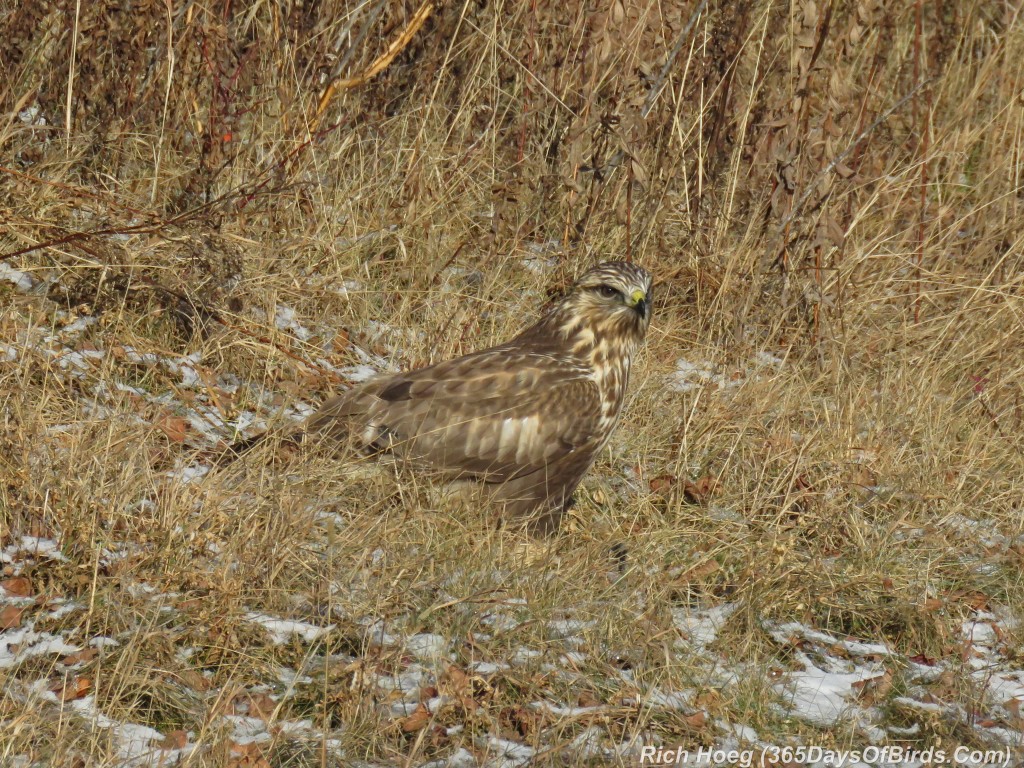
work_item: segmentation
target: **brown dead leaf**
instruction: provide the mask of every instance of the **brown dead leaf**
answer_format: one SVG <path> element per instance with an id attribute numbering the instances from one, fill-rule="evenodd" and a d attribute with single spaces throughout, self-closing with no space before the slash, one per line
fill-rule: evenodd
<path id="1" fill-rule="evenodd" d="M 434 749 L 448 747 L 451 743 L 451 739 L 446 728 L 439 725 L 434 725 L 430 732 L 427 742 Z"/>
<path id="2" fill-rule="evenodd" d="M 519 707 L 506 707 L 499 712 L 499 722 L 518 733 L 521 738 L 530 739 L 544 727 L 544 716 L 541 711 L 521 706 Z"/>
<path id="3" fill-rule="evenodd" d="M 872 706 L 885 697 L 892 688 L 892 671 L 886 670 L 883 674 L 852 683 L 851 687 L 854 691 L 858 700 L 862 702 L 867 706 Z"/>
<path id="4" fill-rule="evenodd" d="M 171 442 L 181 443 L 185 441 L 187 434 L 187 423 L 185 419 L 181 417 L 168 414 L 164 414 L 154 419 L 153 425 L 162 431 Z"/>
<path id="5" fill-rule="evenodd" d="M 271 768 L 270 764 L 263 755 L 261 747 L 259 743 L 240 744 L 233 742 L 229 742 L 229 749 L 230 757 L 227 763 L 228 768 Z"/>
<path id="6" fill-rule="evenodd" d="M 868 467 L 862 464 L 857 464 L 851 472 L 849 482 L 856 487 L 863 489 L 868 489 L 876 487 L 879 483 L 877 473 Z"/>
<path id="7" fill-rule="evenodd" d="M 407 733 L 412 733 L 421 730 L 429 724 L 432 715 L 424 704 L 420 703 L 409 716 L 402 719 L 399 724 L 402 732 Z"/>
<path id="8" fill-rule="evenodd" d="M 227 768 L 272 768 L 271 764 L 261 755 L 244 755 L 246 756 L 234 757 L 229 760 L 227 764 Z"/>
<path id="9" fill-rule="evenodd" d="M 187 732 L 180 730 L 175 730 L 168 733 L 164 738 L 157 746 L 158 749 L 164 750 L 181 749 L 185 747 L 188 742 Z"/>
<path id="10" fill-rule="evenodd" d="M 195 691 L 204 692 L 210 690 L 212 686 L 212 681 L 197 670 L 184 670 L 179 675 L 181 682 L 190 687 Z"/>
<path id="11" fill-rule="evenodd" d="M 0 630 L 4 630 L 16 628 L 20 626 L 25 607 L 21 607 L 13 605 L 8 605 L 0 609 Z"/>
<path id="12" fill-rule="evenodd" d="M 1017 729 L 1020 729 L 1024 724 L 1024 718 L 1022 718 L 1021 706 L 1024 701 L 1018 698 L 1012 698 L 1005 701 L 1003 705 L 1010 714 L 1012 722 Z"/>
<path id="13" fill-rule="evenodd" d="M 454 664 L 449 666 L 445 674 L 445 678 L 452 692 L 459 700 L 466 711 L 471 713 L 476 711 L 480 706 L 473 696 L 473 692 L 472 679 L 462 670 Z"/>
<path id="14" fill-rule="evenodd" d="M 676 478 L 668 474 L 664 474 L 651 479 L 649 485 L 651 492 L 667 498 L 676 482 Z"/>
<path id="15" fill-rule="evenodd" d="M 987 610 L 992 599 L 984 593 L 976 590 L 956 590 L 945 593 L 945 597 L 950 601 L 960 602 L 977 611 Z"/>
<path id="16" fill-rule="evenodd" d="M 694 699 L 694 704 L 702 708 L 706 715 L 706 710 L 719 709 L 722 707 L 722 696 L 715 688 L 703 688 Z"/>
<path id="17" fill-rule="evenodd" d="M 73 676 L 59 680 L 50 686 L 49 690 L 54 693 L 63 701 L 73 701 L 84 697 L 92 691 L 92 682 L 91 678 Z"/>
<path id="18" fill-rule="evenodd" d="M 946 603 L 942 599 L 934 598 L 929 598 L 924 601 L 923 608 L 924 612 L 932 613 L 942 609 Z"/>
<path id="19" fill-rule="evenodd" d="M 65 656 L 61 663 L 67 666 L 71 666 L 78 663 L 86 663 L 93 660 L 99 653 L 99 648 L 88 647 Z"/>
<path id="20" fill-rule="evenodd" d="M 12 578 L 0 581 L 0 588 L 3 588 L 9 595 L 17 597 L 27 597 L 32 596 L 33 592 L 30 580 L 22 576 Z"/>
<path id="21" fill-rule="evenodd" d="M 267 721 L 271 719 L 277 707 L 277 703 L 267 694 L 258 694 L 246 696 L 247 712 L 249 716 L 258 718 Z"/>
<path id="22" fill-rule="evenodd" d="M 708 720 L 707 712 L 702 711 L 698 711 L 690 715 L 685 716 L 684 719 L 686 726 L 694 730 L 702 730 L 707 726 Z"/>
<path id="23" fill-rule="evenodd" d="M 694 566 L 679 576 L 677 581 L 688 583 L 700 581 L 719 570 L 721 566 L 717 561 L 712 559 Z"/>
<path id="24" fill-rule="evenodd" d="M 854 176 L 856 172 L 852 168 L 840 162 L 834 165 L 834 170 L 842 179 L 848 179 Z"/>
<path id="25" fill-rule="evenodd" d="M 717 491 L 718 485 L 717 481 L 713 478 L 709 476 L 704 476 L 695 481 L 685 481 L 683 490 L 685 499 L 693 504 L 703 504 Z"/>

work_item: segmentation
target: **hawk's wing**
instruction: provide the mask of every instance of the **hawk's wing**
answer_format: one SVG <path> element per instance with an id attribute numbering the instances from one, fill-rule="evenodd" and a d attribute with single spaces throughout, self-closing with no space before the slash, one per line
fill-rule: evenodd
<path id="1" fill-rule="evenodd" d="M 333 433 L 337 419 L 358 420 L 369 425 L 371 442 L 392 449 L 397 455 L 446 471 L 479 477 L 489 482 L 505 482 L 543 470 L 550 471 L 569 457 L 579 457 L 584 471 L 594 450 L 603 442 L 600 393 L 588 369 L 558 356 L 499 347 L 411 372 L 382 377 L 326 403 L 306 424 L 306 434 Z"/>

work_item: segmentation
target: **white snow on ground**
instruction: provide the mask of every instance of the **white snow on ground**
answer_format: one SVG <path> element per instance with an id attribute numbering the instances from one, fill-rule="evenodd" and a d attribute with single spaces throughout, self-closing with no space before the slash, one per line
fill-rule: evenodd
<path id="1" fill-rule="evenodd" d="M 576 635 L 585 630 L 595 627 L 597 622 L 591 620 L 587 621 L 577 619 L 565 618 L 561 619 L 550 620 L 547 624 L 549 630 L 552 637 L 561 638 L 567 638 Z"/>
<path id="2" fill-rule="evenodd" d="M 776 691 L 783 697 L 783 707 L 795 716 L 817 726 L 829 728 L 844 720 L 855 720 L 857 709 L 854 702 L 855 692 L 853 685 L 882 676 L 886 672 L 882 664 L 868 665 L 849 663 L 844 664 L 831 657 L 822 669 L 806 654 L 795 650 L 793 660 L 804 669 L 788 673 L 785 681 L 775 686 Z"/>
<path id="3" fill-rule="evenodd" d="M 149 766 L 175 765 L 193 751 L 194 746 L 187 745 L 179 749 L 161 749 L 160 745 L 164 738 L 163 734 L 156 730 L 143 725 L 121 722 L 108 718 L 97 708 L 94 696 L 90 695 L 71 702 L 69 709 L 88 722 L 95 728 L 109 730 L 113 737 L 117 753 L 122 765 L 126 768 Z"/>
<path id="4" fill-rule="evenodd" d="M 668 387 L 679 392 L 688 392 L 704 387 L 723 389 L 738 387 L 749 379 L 760 380 L 765 368 L 779 369 L 784 364 L 784 360 L 765 351 L 761 351 L 746 363 L 725 369 L 710 363 L 694 363 L 683 358 L 677 359 L 675 371 L 668 375 Z"/>
<path id="5" fill-rule="evenodd" d="M 772 630 L 772 635 L 781 642 L 786 642 L 789 637 L 797 636 L 835 648 L 840 648 L 852 654 L 861 655 L 876 655 L 885 657 L 893 655 L 886 645 L 878 643 L 867 643 L 839 638 L 832 635 L 809 628 L 799 623 L 794 622 L 779 625 Z"/>
<path id="6" fill-rule="evenodd" d="M 366 381 L 378 375 L 379 372 L 373 367 L 368 365 L 357 365 L 345 367 L 338 371 L 349 380 L 355 383 Z"/>
<path id="7" fill-rule="evenodd" d="M 195 366 L 201 362 L 201 355 L 198 351 L 187 356 L 175 358 L 160 357 L 161 364 L 171 372 L 181 377 L 180 386 L 187 388 L 193 388 L 202 385 L 203 381 Z"/>
<path id="8" fill-rule="evenodd" d="M 14 668 L 29 658 L 51 654 L 68 655 L 81 650 L 78 646 L 67 643 L 62 637 L 48 632 L 38 632 L 33 629 L 34 624 L 30 623 L 21 628 L 4 630 L 0 635 L 0 668 L 7 669 Z"/>
<path id="9" fill-rule="evenodd" d="M 198 482 L 213 469 L 210 465 L 200 464 L 185 464 L 179 461 L 174 469 L 168 471 L 164 474 L 169 478 L 178 481 L 184 484 L 193 484 Z"/>
<path id="10" fill-rule="evenodd" d="M 26 273 L 11 267 L 5 262 L 0 261 L 0 280 L 12 283 L 17 290 L 26 293 L 31 291 L 35 287 L 36 282 L 31 276 Z"/>
<path id="11" fill-rule="evenodd" d="M 542 244 L 530 243 L 525 247 L 537 255 L 523 258 L 519 261 L 526 269 L 535 274 L 544 275 L 551 271 L 558 263 L 556 258 L 544 256 L 543 254 L 551 250 L 547 247 L 551 244 Z M 560 247 L 556 240 L 555 249 Z"/>
<path id="12" fill-rule="evenodd" d="M 482 764 L 488 768 L 516 768 L 527 765 L 536 754 L 536 750 L 531 747 L 508 740 L 492 736 L 487 736 L 478 740 L 478 747 L 486 751 L 486 756 Z"/>
<path id="13" fill-rule="evenodd" d="M 26 125 L 43 126 L 47 125 L 47 121 L 45 117 L 41 116 L 41 110 L 39 106 L 35 104 L 21 110 L 18 114 L 19 121 Z"/>
<path id="14" fill-rule="evenodd" d="M 11 564 L 30 558 L 34 561 L 49 560 L 67 562 L 67 558 L 63 555 L 57 542 L 52 539 L 23 535 L 18 541 L 7 546 L 0 552 L 0 561 Z"/>
<path id="15" fill-rule="evenodd" d="M 531 708 L 546 712 L 561 717 L 580 717 L 578 716 L 610 711 L 610 707 L 604 705 L 590 706 L 563 706 L 547 701 L 535 701 L 530 704 Z"/>
<path id="16" fill-rule="evenodd" d="M 1018 627 L 1017 619 L 1002 612 L 981 611 L 972 620 L 964 623 L 962 629 L 963 635 L 968 644 L 969 657 L 966 661 L 973 670 L 972 675 L 980 688 L 1001 713 L 1012 714 L 1012 711 L 1024 712 L 1024 667 L 1009 664 L 1002 651 L 1005 638 Z M 1018 735 L 1017 743 L 1024 743 L 1024 733 Z"/>
<path id="17" fill-rule="evenodd" d="M 830 728 L 842 722 L 855 723 L 870 732 L 877 714 L 857 703 L 858 687 L 872 681 L 882 679 L 887 671 L 882 660 L 893 655 L 886 645 L 845 640 L 794 622 L 767 628 L 775 640 L 786 646 L 797 640 L 802 644 L 792 651 L 792 668 L 774 688 L 781 698 L 783 711 L 819 727 Z M 835 649 L 846 652 L 841 656 L 835 655 Z"/>
<path id="18" fill-rule="evenodd" d="M 314 336 L 314 333 L 300 323 L 297 318 L 297 312 L 292 308 L 285 305 L 278 305 L 276 308 L 275 323 L 276 327 L 280 330 L 289 332 L 301 341 L 307 341 Z"/>
<path id="19" fill-rule="evenodd" d="M 246 613 L 246 620 L 258 624 L 267 630 L 275 644 L 280 645 L 288 643 L 293 635 L 297 635 L 307 642 L 311 642 L 326 633 L 333 629 L 333 625 L 319 626 L 300 621 L 282 619 L 255 612 Z"/>
<path id="20" fill-rule="evenodd" d="M 360 623 L 367 626 L 366 634 L 368 642 L 372 645 L 380 647 L 393 646 L 397 645 L 401 642 L 400 637 L 389 632 L 384 628 L 389 625 L 384 619 L 372 618 L 364 618 Z"/>
<path id="21" fill-rule="evenodd" d="M 716 639 L 721 628 L 737 607 L 735 604 L 724 603 L 707 609 L 694 609 L 687 607 L 677 607 L 673 609 L 673 617 L 675 625 L 692 648 L 703 651 Z"/>
<path id="22" fill-rule="evenodd" d="M 406 650 L 421 661 L 436 661 L 447 657 L 451 642 L 448 638 L 441 635 L 428 633 L 414 634 L 404 642 Z"/>

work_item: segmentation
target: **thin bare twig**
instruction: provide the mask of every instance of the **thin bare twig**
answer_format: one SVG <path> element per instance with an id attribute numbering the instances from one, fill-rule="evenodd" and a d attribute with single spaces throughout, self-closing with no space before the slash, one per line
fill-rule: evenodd
<path id="1" fill-rule="evenodd" d="M 424 0 L 404 30 L 390 45 L 385 53 L 378 57 L 369 67 L 356 77 L 345 79 L 336 79 L 329 83 L 320 99 L 316 114 L 312 122 L 312 130 L 315 131 L 330 102 L 338 91 L 354 88 L 367 82 L 390 65 L 400 52 L 405 49 L 435 9 L 435 0 Z"/>
<path id="2" fill-rule="evenodd" d="M 691 15 L 689 21 L 680 33 L 672 50 L 662 69 L 649 90 L 640 114 L 642 118 L 646 118 L 653 108 L 656 99 L 663 87 L 668 74 L 695 24 L 707 5 L 707 0 L 702 0 Z"/>

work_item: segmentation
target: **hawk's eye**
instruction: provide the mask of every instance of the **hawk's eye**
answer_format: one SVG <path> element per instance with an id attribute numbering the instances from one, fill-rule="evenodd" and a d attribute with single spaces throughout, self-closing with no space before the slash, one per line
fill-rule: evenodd
<path id="1" fill-rule="evenodd" d="M 602 297 L 611 299 L 619 297 L 622 295 L 620 291 L 610 285 L 602 284 L 597 287 L 598 292 Z"/>

